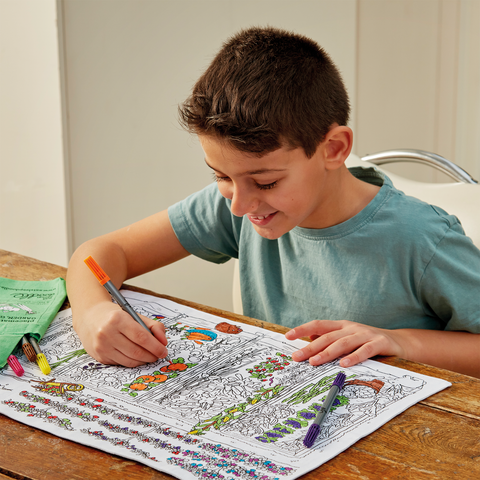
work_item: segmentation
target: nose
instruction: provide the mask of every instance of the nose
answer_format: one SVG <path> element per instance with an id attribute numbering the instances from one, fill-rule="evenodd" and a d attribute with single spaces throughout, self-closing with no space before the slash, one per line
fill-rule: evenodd
<path id="1" fill-rule="evenodd" d="M 259 201 L 254 191 L 248 188 L 244 187 L 240 187 L 237 185 L 233 185 L 231 188 L 230 194 L 227 198 L 231 198 L 231 210 L 234 215 L 238 217 L 241 217 L 250 212 L 254 212 L 257 208 Z"/>

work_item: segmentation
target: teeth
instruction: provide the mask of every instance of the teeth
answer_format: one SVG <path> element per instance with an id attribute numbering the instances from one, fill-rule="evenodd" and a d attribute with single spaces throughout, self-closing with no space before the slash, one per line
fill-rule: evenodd
<path id="1" fill-rule="evenodd" d="M 270 215 L 265 215 L 267 216 L 252 216 L 252 218 L 262 220 L 268 217 Z"/>

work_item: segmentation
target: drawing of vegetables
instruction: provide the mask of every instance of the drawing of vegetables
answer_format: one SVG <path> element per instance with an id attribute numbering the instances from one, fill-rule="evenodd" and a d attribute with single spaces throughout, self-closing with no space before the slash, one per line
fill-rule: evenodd
<path id="1" fill-rule="evenodd" d="M 134 383 L 129 385 L 129 388 L 133 390 L 143 390 L 147 389 L 148 385 L 144 383 Z"/>
<path id="2" fill-rule="evenodd" d="M 86 350 L 84 348 L 71 352 L 67 355 L 63 357 L 59 358 L 60 359 L 56 362 L 50 362 L 50 365 L 52 369 L 53 369 L 73 359 L 87 354 Z"/>
<path id="3" fill-rule="evenodd" d="M 191 340 L 200 345 L 204 342 L 209 342 L 214 340 L 218 337 L 216 333 L 206 329 L 197 329 L 191 328 L 185 331 L 186 337 L 184 339 Z"/>
<path id="4" fill-rule="evenodd" d="M 255 396 L 248 398 L 246 402 L 243 402 L 235 406 L 230 407 L 224 410 L 225 414 L 220 413 L 206 420 L 201 421 L 195 425 L 189 434 L 203 435 L 213 427 L 217 430 L 229 422 L 241 418 L 246 413 L 249 405 L 255 405 L 257 402 L 268 399 L 282 391 L 286 387 L 277 384 L 274 388 L 266 388 L 262 387 Z"/>
<path id="5" fill-rule="evenodd" d="M 143 375 L 138 377 L 137 376 L 137 380 L 139 380 L 146 383 L 152 382 L 155 380 L 155 376 L 151 375 Z"/>
<path id="6" fill-rule="evenodd" d="M 59 396 L 63 395 L 67 391 L 78 391 L 83 390 L 84 386 L 80 384 L 59 382 L 55 382 L 55 378 L 48 381 L 38 381 L 34 380 L 32 381 L 40 385 L 31 385 L 35 388 L 49 394 Z"/>
<path id="7" fill-rule="evenodd" d="M 265 432 L 261 435 L 254 438 L 263 443 L 270 443 L 275 442 L 287 435 L 294 433 L 296 430 L 308 427 L 309 423 L 314 420 L 318 412 L 321 408 L 325 398 L 321 398 L 321 403 L 314 403 L 307 408 L 302 409 L 296 412 L 296 417 L 289 417 L 282 422 L 284 423 L 277 423 L 274 427 L 269 430 L 263 431 Z M 342 395 L 336 397 L 330 411 L 331 413 L 338 408 L 349 404 L 349 399 Z"/>
<path id="8" fill-rule="evenodd" d="M 310 384 L 306 386 L 288 398 L 282 401 L 287 403 L 295 405 L 301 403 L 306 403 L 315 397 L 321 394 L 329 389 L 334 378 L 335 378 L 335 374 L 328 376 L 324 377 L 315 384 Z"/>
<path id="9" fill-rule="evenodd" d="M 160 371 L 163 372 L 170 372 L 183 371 L 196 365 L 198 364 L 196 363 L 184 363 L 184 358 L 180 357 L 176 359 L 173 359 L 171 364 L 167 365 L 168 366 L 161 367 Z"/>
<path id="10" fill-rule="evenodd" d="M 176 364 L 172 363 L 171 365 L 165 366 L 161 368 L 161 371 L 165 372 L 170 371 L 183 371 L 187 369 L 188 367 L 187 365 L 182 363 L 178 363 Z"/>
<path id="11" fill-rule="evenodd" d="M 267 381 L 268 377 L 272 377 L 275 372 L 280 370 L 284 370 L 286 366 L 290 365 L 292 358 L 277 351 L 276 356 L 280 358 L 267 357 L 267 359 L 254 367 L 246 370 L 250 373 L 250 377 L 260 379 L 258 380 Z"/>
<path id="12" fill-rule="evenodd" d="M 126 388 L 122 388 L 121 391 L 125 392 L 134 397 L 140 392 L 149 390 L 170 379 L 177 377 L 179 373 L 198 364 L 195 363 L 185 363 L 183 358 L 179 356 L 179 358 L 172 360 L 172 364 L 160 368 L 160 371 L 155 371 L 151 374 L 139 375 L 133 382 L 122 385 Z"/>

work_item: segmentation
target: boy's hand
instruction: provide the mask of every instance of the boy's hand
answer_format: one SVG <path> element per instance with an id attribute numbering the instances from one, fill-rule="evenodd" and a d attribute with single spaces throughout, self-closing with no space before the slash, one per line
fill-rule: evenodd
<path id="1" fill-rule="evenodd" d="M 82 319 L 74 318 L 74 327 L 83 343 L 84 348 L 93 358 L 102 363 L 135 367 L 147 363 L 153 362 L 167 355 L 165 328 L 161 322 L 155 321 L 143 316 L 141 318 L 154 335 L 150 334 L 129 315 L 118 306 L 109 301 L 105 301 L 96 305 L 85 312 Z"/>
<path id="2" fill-rule="evenodd" d="M 404 349 L 400 343 L 401 337 L 396 335 L 394 330 L 389 330 L 377 328 L 345 320 L 338 321 L 324 320 L 315 320 L 288 331 L 285 335 L 287 339 L 294 340 L 303 337 L 310 337 L 311 343 L 291 355 L 294 361 L 302 361 L 308 358 L 311 365 L 320 365 L 347 354 L 340 362 L 341 367 L 352 366 L 376 355 L 387 355 L 404 356 Z"/>

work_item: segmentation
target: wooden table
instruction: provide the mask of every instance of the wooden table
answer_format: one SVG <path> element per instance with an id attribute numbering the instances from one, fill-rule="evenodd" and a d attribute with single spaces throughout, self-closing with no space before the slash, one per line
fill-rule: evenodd
<path id="1" fill-rule="evenodd" d="M 384 363 L 450 381 L 453 386 L 420 402 L 392 420 L 330 461 L 304 476 L 309 479 L 410 479 L 414 480 L 441 479 L 480 479 L 480 380 L 444 370 L 391 357 L 375 358 Z M 57 437 L 10 419 L 0 414 L 0 480 L 13 479 L 27 480 L 120 479 L 170 479 L 175 478 L 130 460 L 125 459 Z M 20 280 L 49 280 L 60 276 L 65 278 L 66 269 L 0 249 L 0 276 Z M 241 316 L 228 312 L 132 287 L 128 288 L 166 298 L 232 320 L 251 324 L 279 332 L 285 332 L 286 328 Z M 68 302 L 62 308 L 69 307 Z"/>

